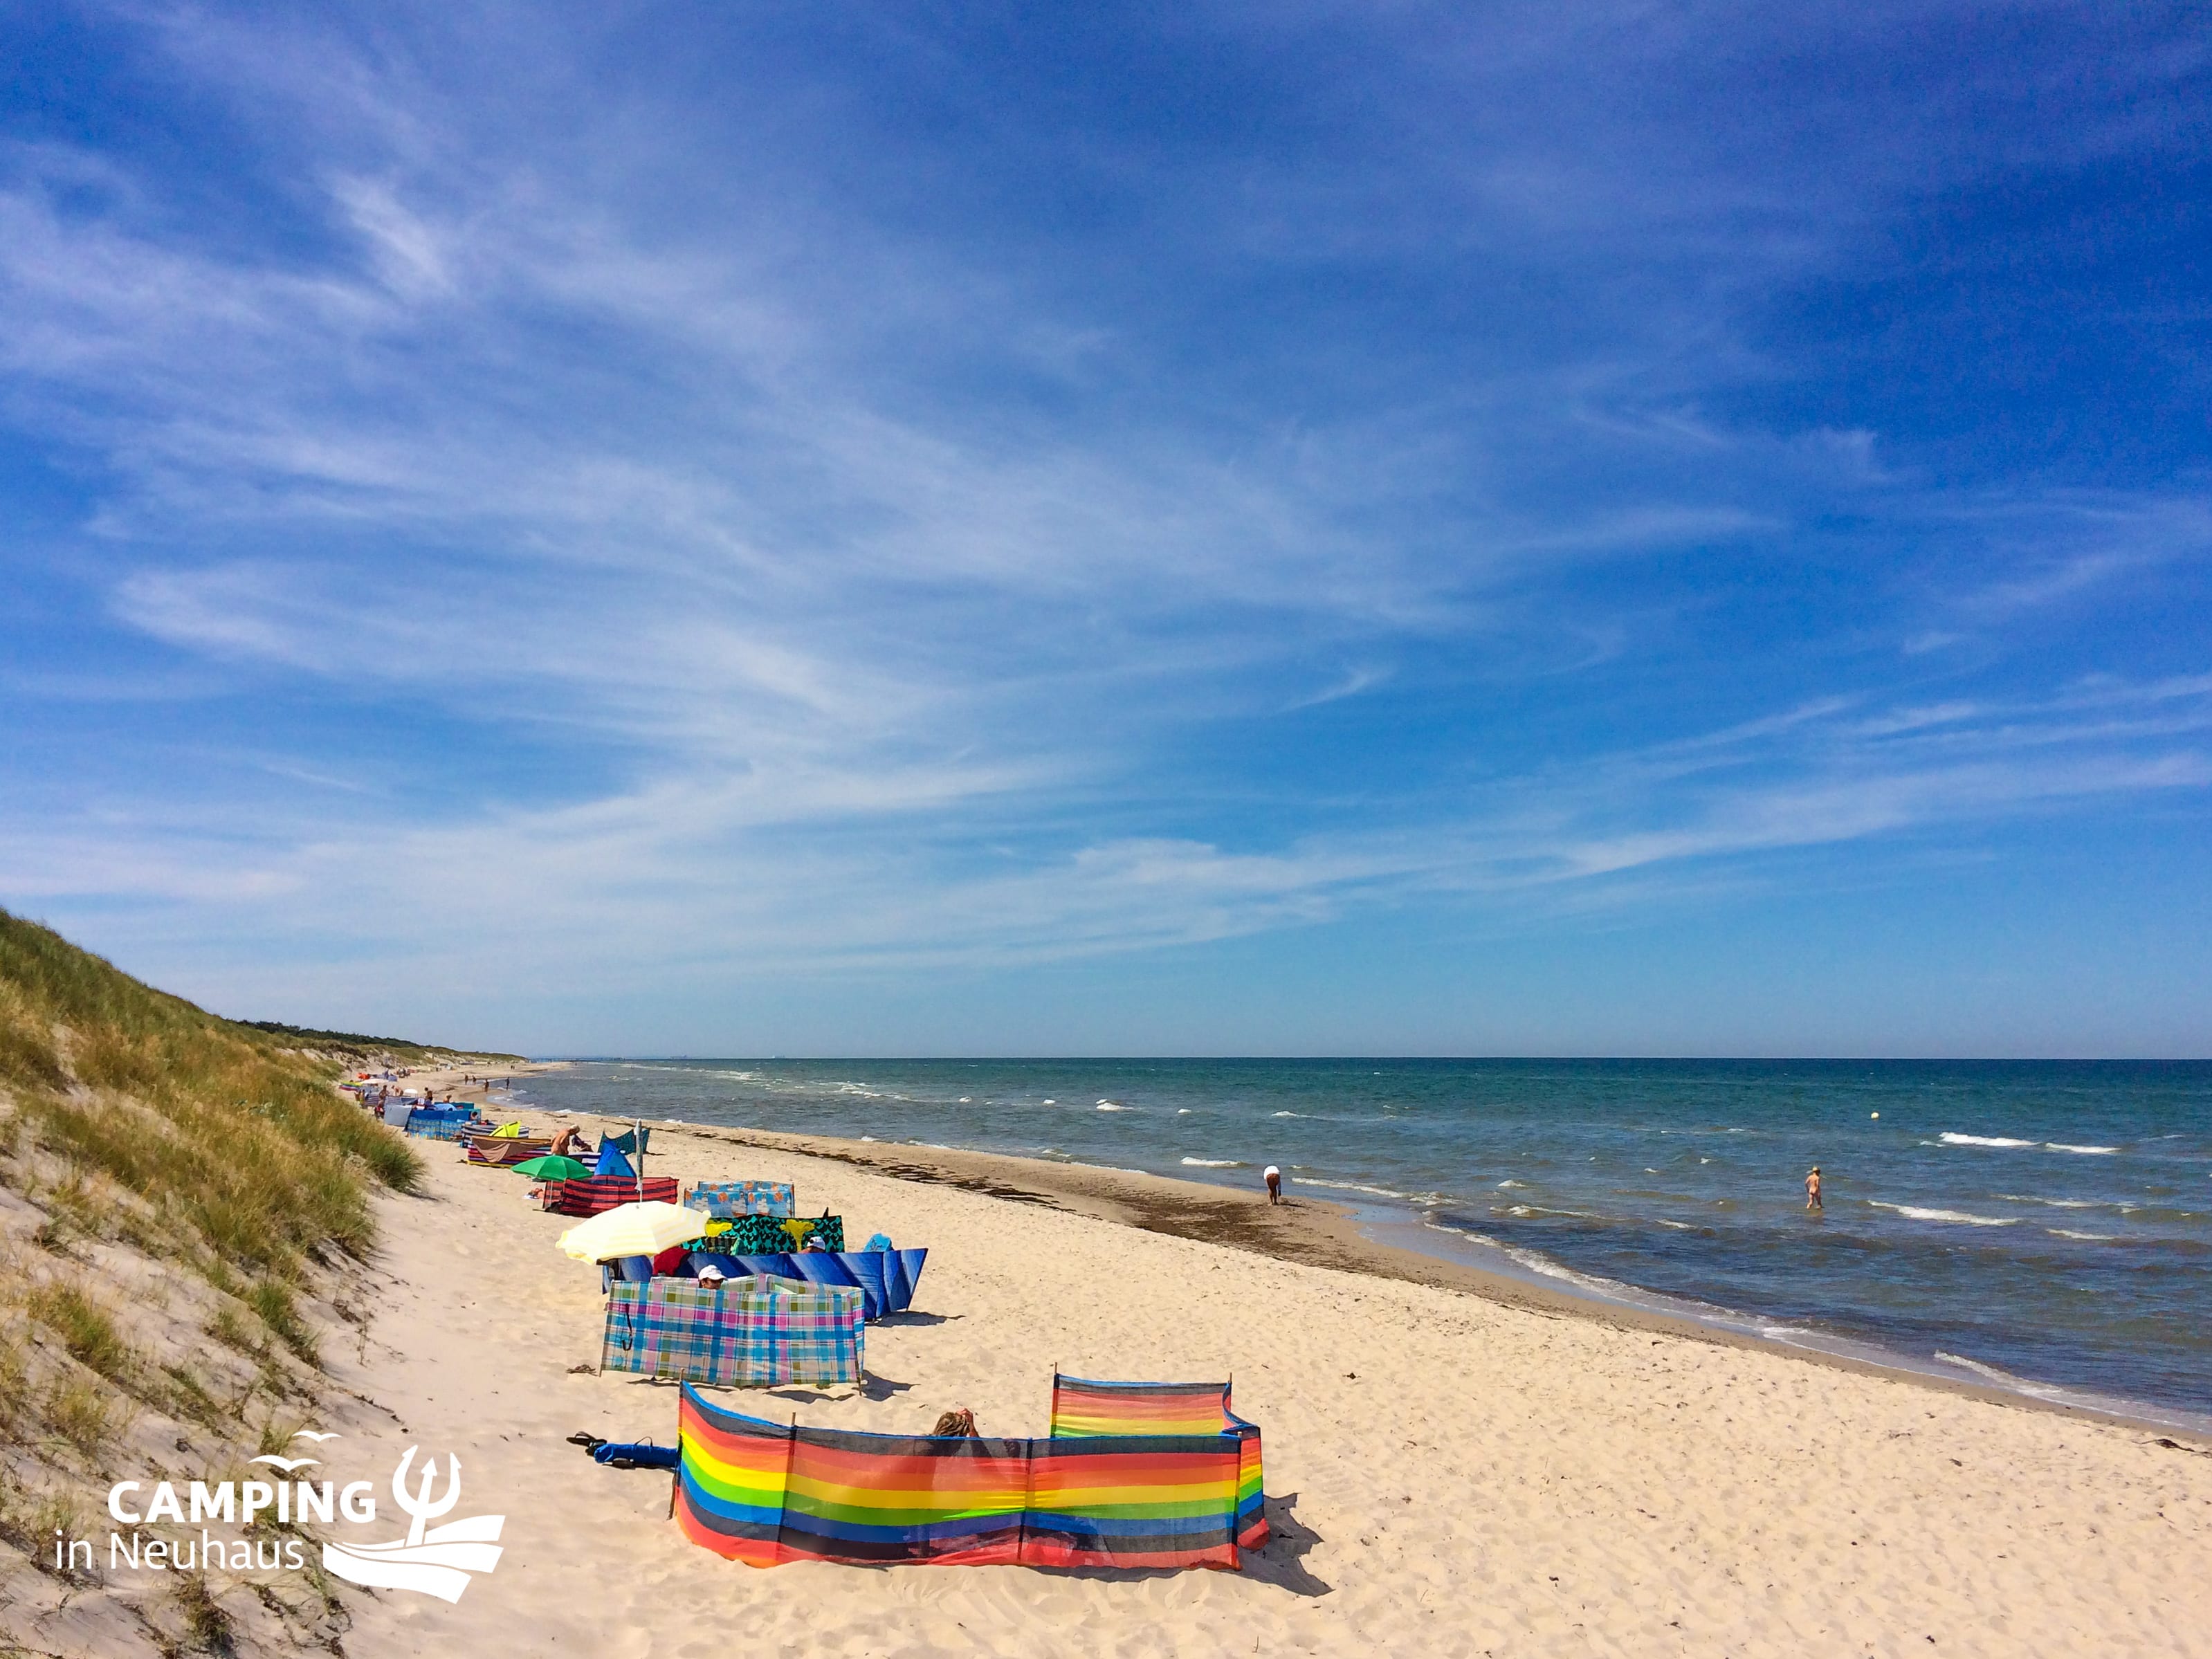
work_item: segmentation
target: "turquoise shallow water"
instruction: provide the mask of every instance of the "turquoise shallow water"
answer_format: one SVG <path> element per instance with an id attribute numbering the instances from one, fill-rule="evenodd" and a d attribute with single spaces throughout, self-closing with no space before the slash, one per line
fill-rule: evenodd
<path id="1" fill-rule="evenodd" d="M 1253 1060 L 801 1061 L 600 1060 L 531 1079 L 524 1098 L 546 1106 L 1020 1153 L 1247 1186 L 1278 1162 L 1297 1190 L 1354 1203 L 1393 1240 L 1619 1299 L 1647 1302 L 1814 1346 L 1878 1352 L 1911 1364 L 2078 1397 L 2138 1403 L 2173 1421 L 2212 1420 L 2212 1063 L 2018 1062 Z M 1827 1182 L 1824 1215 L 1804 1213 L 1802 1178 L 1818 1162 Z"/>

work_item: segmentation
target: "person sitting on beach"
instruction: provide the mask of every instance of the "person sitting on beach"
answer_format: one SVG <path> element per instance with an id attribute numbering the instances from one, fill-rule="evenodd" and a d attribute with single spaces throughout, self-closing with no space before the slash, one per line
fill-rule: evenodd
<path id="1" fill-rule="evenodd" d="M 1279 1205 L 1281 1201 L 1281 1173 L 1279 1167 L 1271 1164 L 1263 1170 L 1263 1176 L 1271 1205 Z"/>
<path id="2" fill-rule="evenodd" d="M 1818 1165 L 1812 1167 L 1805 1181 L 1808 1212 L 1824 1212 L 1821 1171 Z"/>
<path id="3" fill-rule="evenodd" d="M 550 1156 L 580 1158 L 589 1152 L 579 1128 L 573 1124 L 566 1127 L 550 1149 Z"/>
<path id="4" fill-rule="evenodd" d="M 942 1413 L 931 1431 L 933 1437 L 981 1437 L 972 1410 L 968 1408 L 956 1408 Z"/>

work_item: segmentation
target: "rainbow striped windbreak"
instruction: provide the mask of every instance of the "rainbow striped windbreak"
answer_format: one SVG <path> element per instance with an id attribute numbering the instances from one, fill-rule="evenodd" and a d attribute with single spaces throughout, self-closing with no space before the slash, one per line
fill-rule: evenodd
<path id="1" fill-rule="evenodd" d="M 1270 1536 L 1264 1512 L 1261 1431 L 1234 1413 L 1231 1402 L 1231 1385 L 1106 1382 L 1054 1375 L 1050 1433 L 1056 1439 L 1095 1436 L 1234 1434 L 1240 1442 L 1237 1532 L 1241 1547 L 1263 1547 Z"/>
<path id="2" fill-rule="evenodd" d="M 1042 1439 L 909 1437 L 806 1428 L 769 1423 L 712 1405 L 687 1383 L 682 1389 L 677 1518 L 693 1542 L 756 1567 L 802 1559 L 866 1565 L 903 1563 L 1132 1567 L 1241 1566 L 1240 1547 L 1266 1541 L 1258 1509 L 1258 1431 L 1228 1413 L 1226 1387 L 1100 1383 L 1055 1378 L 1055 1401 L 1065 1386 L 1097 1402 L 1127 1389 L 1145 1411 L 1159 1411 L 1164 1396 L 1205 1393 L 1212 1402 L 1212 1425 L 1187 1432 L 1078 1431 Z M 1241 1526 L 1240 1483 L 1249 1431 L 1255 1528 Z"/>

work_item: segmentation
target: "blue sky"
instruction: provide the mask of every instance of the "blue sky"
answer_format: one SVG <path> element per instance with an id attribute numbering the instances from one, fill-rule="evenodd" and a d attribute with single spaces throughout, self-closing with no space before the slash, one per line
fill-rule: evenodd
<path id="1" fill-rule="evenodd" d="M 18 7 L 0 21 L 0 900 L 222 1012 L 564 1053 L 2206 1054 L 2212 994 L 2212 26 L 2182 5 L 1292 5 L 1154 8 L 428 7 Z"/>

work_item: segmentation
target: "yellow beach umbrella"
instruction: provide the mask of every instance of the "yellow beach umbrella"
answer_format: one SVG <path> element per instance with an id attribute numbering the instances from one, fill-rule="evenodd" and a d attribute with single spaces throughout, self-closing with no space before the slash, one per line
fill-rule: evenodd
<path id="1" fill-rule="evenodd" d="M 574 1260 L 595 1262 L 629 1255 L 649 1255 L 705 1235 L 707 1218 L 699 1211 L 669 1203 L 654 1201 L 626 1203 L 584 1222 L 561 1235 L 558 1247 Z"/>

